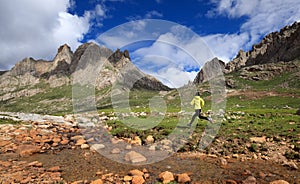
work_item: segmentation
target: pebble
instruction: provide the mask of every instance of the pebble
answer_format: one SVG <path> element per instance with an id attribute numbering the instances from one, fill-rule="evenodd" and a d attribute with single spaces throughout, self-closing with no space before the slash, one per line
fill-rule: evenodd
<path id="1" fill-rule="evenodd" d="M 82 144 L 81 147 L 81 149 L 88 149 L 89 147 L 89 145 L 87 144 Z"/>

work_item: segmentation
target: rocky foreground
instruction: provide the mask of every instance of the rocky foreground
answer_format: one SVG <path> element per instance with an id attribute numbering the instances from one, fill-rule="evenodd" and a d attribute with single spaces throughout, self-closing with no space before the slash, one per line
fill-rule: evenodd
<path id="1" fill-rule="evenodd" d="M 176 154 L 161 162 L 148 165 L 131 165 L 121 164 L 102 157 L 96 150 L 106 149 L 113 155 L 121 157 L 121 149 L 108 147 L 103 144 L 93 144 L 95 137 L 87 137 L 72 119 L 68 116 L 64 117 L 17 114 L 1 113 L 2 119 L 5 117 L 10 119 L 27 121 L 20 124 L 4 124 L 0 125 L 0 183 L 101 183 L 132 183 L 136 184 L 161 182 L 166 183 L 172 182 L 183 183 L 243 183 L 247 184 L 258 183 L 270 183 L 274 184 L 285 183 L 300 183 L 300 173 L 298 169 L 299 164 L 295 161 L 286 161 L 280 164 L 258 158 L 245 158 L 238 155 L 221 157 L 214 155 L 199 153 L 184 153 Z M 132 149 L 141 145 L 141 140 L 120 140 L 114 138 L 110 140 L 113 144 L 119 141 L 127 141 L 132 143 L 132 147 L 126 147 L 127 153 L 124 157 L 124 161 L 130 163 L 141 163 L 147 159 L 145 156 L 137 152 Z"/>

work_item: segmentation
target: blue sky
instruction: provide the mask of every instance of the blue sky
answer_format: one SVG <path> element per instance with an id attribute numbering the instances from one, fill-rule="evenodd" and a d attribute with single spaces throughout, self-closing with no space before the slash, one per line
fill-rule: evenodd
<path id="1" fill-rule="evenodd" d="M 185 1 L 177 0 L 45 0 L 11 0 L 0 2 L 0 21 L 1 25 L 0 36 L 0 70 L 10 69 L 15 63 L 26 57 L 51 60 L 55 55 L 59 46 L 65 43 L 71 46 L 73 52 L 81 44 L 89 41 L 93 41 L 114 50 L 118 47 L 130 50 L 133 62 L 145 72 L 155 76 L 169 85 L 177 87 L 194 78 L 197 72 L 206 60 L 217 57 L 226 62 L 230 61 L 237 54 L 240 49 L 247 50 L 251 49 L 252 45 L 259 42 L 265 35 L 300 20 L 300 0 L 191 0 Z M 170 31 L 160 32 L 149 41 L 135 43 L 129 42 L 135 37 L 143 37 L 145 32 L 153 35 L 151 24 L 147 19 L 167 21 L 166 24 L 170 26 Z M 113 37 L 108 35 L 114 31 L 120 31 L 120 25 L 132 24 L 133 31 L 126 28 L 122 34 L 117 34 Z M 180 27 L 180 31 L 173 29 L 175 25 Z M 182 38 L 185 33 L 189 33 L 189 37 Z M 126 47 L 122 43 L 130 43 Z M 198 54 L 200 49 L 202 53 Z"/>

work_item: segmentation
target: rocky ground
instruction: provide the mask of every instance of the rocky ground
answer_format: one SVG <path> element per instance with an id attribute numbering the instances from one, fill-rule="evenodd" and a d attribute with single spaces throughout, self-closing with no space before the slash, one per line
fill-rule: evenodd
<path id="1" fill-rule="evenodd" d="M 171 182 L 176 183 L 250 183 L 300 183 L 300 172 L 298 169 L 300 163 L 296 160 L 288 160 L 278 152 L 276 160 L 258 155 L 256 157 L 252 155 L 237 154 L 226 156 L 196 152 L 177 153 L 161 161 L 150 164 L 142 164 L 151 159 L 149 155 L 142 154 L 136 151 L 143 141 L 137 138 L 133 140 L 112 138 L 109 142 L 117 145 L 118 142 L 129 142 L 133 146 L 127 146 L 124 150 L 117 148 L 108 147 L 107 144 L 96 142 L 97 137 L 91 137 L 86 131 L 94 131 L 80 129 L 76 123 L 69 116 L 63 117 L 1 113 L 3 117 L 26 121 L 25 123 L 17 124 L 13 125 L 9 124 L 4 124 L 0 125 L 0 183 L 133 183 L 137 184 L 142 183 L 156 183 L 160 182 L 165 183 Z M 104 150 L 115 157 L 121 158 L 124 162 L 120 163 L 99 154 L 97 150 Z M 264 138 L 254 138 L 256 142 L 263 141 Z M 149 142 L 154 141 L 147 137 Z"/>

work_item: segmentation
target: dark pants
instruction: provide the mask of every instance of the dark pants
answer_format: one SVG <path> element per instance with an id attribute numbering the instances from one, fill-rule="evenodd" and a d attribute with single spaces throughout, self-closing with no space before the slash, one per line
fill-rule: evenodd
<path id="1" fill-rule="evenodd" d="M 195 109 L 195 113 L 192 118 L 192 119 L 188 125 L 191 125 L 194 121 L 196 117 L 199 117 L 200 119 L 209 120 L 208 117 L 202 116 L 201 113 L 201 109 Z"/>

